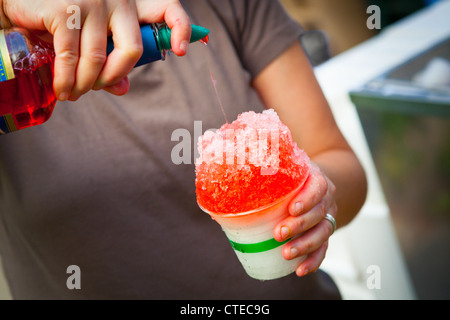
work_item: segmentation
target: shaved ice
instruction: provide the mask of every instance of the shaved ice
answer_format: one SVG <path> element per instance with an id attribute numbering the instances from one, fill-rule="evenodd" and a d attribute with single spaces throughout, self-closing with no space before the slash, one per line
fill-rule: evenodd
<path id="1" fill-rule="evenodd" d="M 226 123 L 216 131 L 207 131 L 199 138 L 198 145 L 199 156 L 196 160 L 196 191 L 198 204 L 204 209 L 217 214 L 225 214 L 242 213 L 262 208 L 280 200 L 299 187 L 305 182 L 309 172 L 309 159 L 306 153 L 298 147 L 292 138 L 290 131 L 287 126 L 282 123 L 274 110 L 270 109 L 259 113 L 251 111 L 240 114 L 236 120 L 231 123 Z"/>

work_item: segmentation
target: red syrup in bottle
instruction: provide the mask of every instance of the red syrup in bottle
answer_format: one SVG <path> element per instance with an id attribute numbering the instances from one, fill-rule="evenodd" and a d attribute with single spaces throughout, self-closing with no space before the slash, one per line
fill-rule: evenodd
<path id="1" fill-rule="evenodd" d="M 4 76 L 0 79 L 0 134 L 16 131 L 24 128 L 41 124 L 49 119 L 56 103 L 56 97 L 53 90 L 53 75 L 54 53 L 52 46 L 40 40 L 25 30 L 17 28 L 5 30 L 0 34 L 0 45 L 2 50 L 1 55 L 0 76 Z"/>

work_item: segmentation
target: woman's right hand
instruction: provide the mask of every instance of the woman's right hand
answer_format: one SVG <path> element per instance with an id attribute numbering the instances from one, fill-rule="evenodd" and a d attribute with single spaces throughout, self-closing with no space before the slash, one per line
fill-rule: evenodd
<path id="1" fill-rule="evenodd" d="M 178 0 L 80 0 L 76 1 L 64 0 L 0 0 L 0 17 L 1 27 L 19 26 L 34 31 L 42 38 L 53 42 L 55 53 L 54 91 L 59 100 L 76 100 L 83 94 L 92 89 L 98 90 L 103 89 L 113 94 L 120 95 L 124 94 L 130 89 L 127 76 L 142 55 L 143 46 L 139 27 L 140 23 L 152 23 L 165 21 L 172 30 L 172 48 L 175 54 L 184 55 L 187 49 L 191 32 L 189 18 Z M 75 28 L 69 28 L 68 19 L 77 13 L 70 8 L 76 8 L 80 15 L 80 25 Z M 110 55 L 106 57 L 106 49 L 107 37 L 111 33 L 113 37 L 114 49 Z"/>

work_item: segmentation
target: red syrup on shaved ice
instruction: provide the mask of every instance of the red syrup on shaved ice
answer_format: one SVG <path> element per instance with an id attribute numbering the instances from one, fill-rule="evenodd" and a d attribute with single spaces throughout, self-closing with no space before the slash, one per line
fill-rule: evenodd
<path id="1" fill-rule="evenodd" d="M 198 145 L 199 157 L 196 161 L 196 191 L 198 204 L 204 209 L 217 214 L 243 213 L 270 205 L 280 200 L 304 184 L 309 172 L 309 156 L 293 141 L 289 128 L 280 121 L 277 114 L 272 108 L 259 113 L 251 111 L 240 114 L 236 120 L 231 123 L 226 123 L 216 131 L 207 131 L 199 138 Z"/>

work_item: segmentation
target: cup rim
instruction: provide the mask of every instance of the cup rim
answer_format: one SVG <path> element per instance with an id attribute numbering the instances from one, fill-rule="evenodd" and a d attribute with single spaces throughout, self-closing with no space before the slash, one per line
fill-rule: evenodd
<path id="1" fill-rule="evenodd" d="M 260 212 L 267 209 L 271 207 L 273 207 L 284 201 L 295 193 L 296 193 L 302 188 L 309 176 L 309 172 L 304 179 L 300 183 L 298 186 L 286 195 L 271 203 L 251 210 L 250 211 L 234 213 L 215 213 L 208 210 L 204 208 L 197 202 L 197 203 L 201 210 L 210 215 L 224 217 L 239 217 L 256 213 Z"/>

